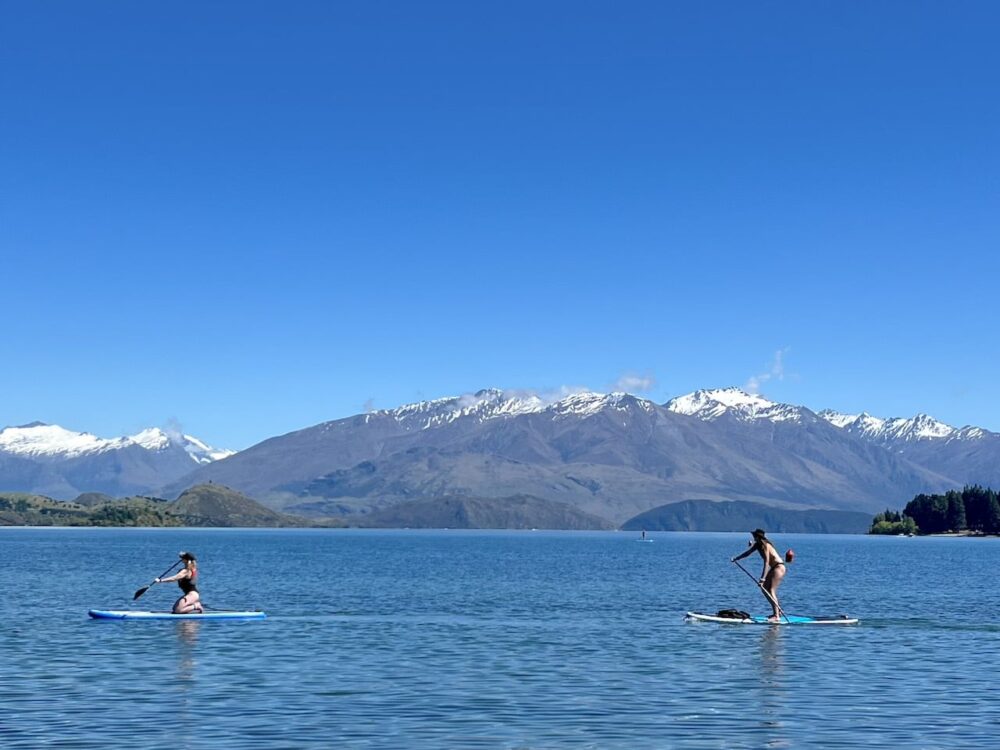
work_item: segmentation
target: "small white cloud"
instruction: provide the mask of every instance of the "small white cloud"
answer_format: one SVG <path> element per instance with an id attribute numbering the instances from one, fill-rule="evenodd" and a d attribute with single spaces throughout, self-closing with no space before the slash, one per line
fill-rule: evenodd
<path id="1" fill-rule="evenodd" d="M 368 398 L 363 404 L 363 413 L 371 413 L 375 411 L 375 403 L 374 398 Z"/>
<path id="2" fill-rule="evenodd" d="M 754 394 L 758 394 L 763 384 L 772 381 L 783 381 L 785 378 L 785 371 L 784 358 L 790 349 L 789 346 L 776 351 L 767 371 L 749 377 L 744 388 L 749 393 Z"/>
<path id="3" fill-rule="evenodd" d="M 184 444 L 184 432 L 183 427 L 179 420 L 175 417 L 170 417 L 162 428 L 171 443 L 180 444 Z"/>
<path id="4" fill-rule="evenodd" d="M 639 375 L 632 373 L 625 373 L 618 380 L 611 384 L 610 389 L 617 392 L 638 393 L 643 393 L 651 391 L 656 385 L 656 378 L 652 375 Z"/>

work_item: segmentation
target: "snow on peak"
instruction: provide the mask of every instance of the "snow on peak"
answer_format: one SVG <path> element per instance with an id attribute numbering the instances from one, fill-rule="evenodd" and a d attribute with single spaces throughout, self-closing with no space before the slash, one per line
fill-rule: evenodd
<path id="1" fill-rule="evenodd" d="M 57 425 L 50 425 L 38 422 L 34 422 L 28 425 L 20 427 L 8 427 L 0 431 L 0 451 L 32 457 L 55 455 L 70 457 L 106 450 L 111 442 L 88 433 L 80 433 L 67 430 Z"/>
<path id="2" fill-rule="evenodd" d="M 188 454 L 192 460 L 199 464 L 206 464 L 226 458 L 237 453 L 234 450 L 213 448 L 202 441 L 192 436 L 185 434 L 181 436 L 184 444 L 184 449 Z"/>
<path id="3" fill-rule="evenodd" d="M 403 426 L 413 429 L 426 429 L 450 423 L 458 419 L 471 417 L 482 421 L 493 418 L 536 412 L 544 408 L 544 400 L 533 394 L 521 395 L 491 388 L 460 396 L 443 398 L 409 404 L 394 409 L 377 411 L 376 414 L 392 417 Z"/>
<path id="4" fill-rule="evenodd" d="M 127 439 L 144 448 L 155 451 L 165 449 L 170 444 L 170 439 L 164 431 L 158 428 L 149 428 L 127 438 Z"/>
<path id="5" fill-rule="evenodd" d="M 669 411 L 696 417 L 705 421 L 714 421 L 728 412 L 745 421 L 763 419 L 774 421 L 799 420 L 802 412 L 796 407 L 773 402 L 757 394 L 748 393 L 737 387 L 730 387 L 724 389 L 702 390 L 672 399 L 665 406 Z"/>
<path id="6" fill-rule="evenodd" d="M 906 435 L 915 439 L 932 439 L 949 437 L 956 432 L 954 428 L 925 414 L 920 414 L 909 420 L 901 420 L 899 426 Z"/>
<path id="7" fill-rule="evenodd" d="M 887 420 L 873 416 L 864 411 L 859 414 L 846 414 L 830 410 L 818 411 L 818 416 L 837 427 L 868 438 L 877 437 L 884 433 Z"/>
<path id="8" fill-rule="evenodd" d="M 231 455 L 233 451 L 217 450 L 189 436 L 172 436 L 160 428 L 149 428 L 130 436 L 107 439 L 88 433 L 71 431 L 60 426 L 34 422 L 20 427 L 7 427 L 0 431 L 0 451 L 32 458 L 61 458 L 66 459 L 118 450 L 136 446 L 152 452 L 167 450 L 173 444 L 181 445 L 195 463 L 206 463 Z"/>
<path id="9" fill-rule="evenodd" d="M 958 439 L 973 440 L 977 440 L 985 438 L 990 435 L 995 434 L 981 428 L 973 426 L 965 426 L 954 433 L 953 437 Z"/>
<path id="10" fill-rule="evenodd" d="M 818 413 L 823 418 L 835 426 L 874 442 L 886 443 L 941 439 L 955 436 L 962 437 L 973 437 L 968 433 L 964 433 L 925 414 L 920 414 L 912 418 L 892 418 L 886 419 L 872 416 L 864 412 L 858 415 L 848 415 L 828 410 Z"/>
<path id="11" fill-rule="evenodd" d="M 464 395 L 420 402 L 371 413 L 393 418 L 407 430 L 427 429 L 441 426 L 463 419 L 482 421 L 544 412 L 557 419 L 575 416 L 586 417 L 611 409 L 623 411 L 633 408 L 640 408 L 650 413 L 659 408 L 650 401 L 622 392 L 602 393 L 585 390 L 564 390 L 549 394 L 526 391 L 490 388 Z M 811 423 L 815 418 L 807 408 L 773 401 L 737 387 L 700 390 L 670 400 L 664 406 L 666 410 L 712 422 L 726 414 L 743 422 L 757 421 Z M 911 419 L 885 419 L 862 412 L 853 415 L 824 409 L 816 414 L 831 425 L 875 442 L 892 442 L 900 440 L 973 439 L 994 433 L 970 427 L 957 430 L 926 415 L 919 415 Z"/>
<path id="12" fill-rule="evenodd" d="M 843 428 L 857 421 L 865 413 L 859 414 L 847 414 L 828 409 L 817 412 L 818 416 L 837 427 Z"/>
<path id="13" fill-rule="evenodd" d="M 548 397 L 537 393 L 521 391 L 505 391 L 498 389 L 485 389 L 472 394 L 420 402 L 389 410 L 379 410 L 376 414 L 392 417 L 403 426 L 412 429 L 428 429 L 444 425 L 460 419 L 473 419 L 480 422 L 495 419 L 550 411 L 554 417 L 589 416 L 608 408 L 624 410 L 633 402 L 649 412 L 655 408 L 651 402 L 620 392 L 606 394 L 587 391 L 560 393 Z"/>
<path id="14" fill-rule="evenodd" d="M 631 405 L 637 405 L 647 412 L 651 411 L 656 407 L 650 401 L 622 392 L 615 392 L 608 394 L 592 392 L 579 392 L 567 396 L 549 405 L 546 410 L 558 416 L 589 416 L 610 408 L 625 412 Z"/>

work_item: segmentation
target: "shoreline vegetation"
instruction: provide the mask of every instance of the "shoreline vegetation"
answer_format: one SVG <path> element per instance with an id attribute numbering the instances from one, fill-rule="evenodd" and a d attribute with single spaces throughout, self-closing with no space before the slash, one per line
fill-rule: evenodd
<path id="1" fill-rule="evenodd" d="M 876 535 L 1000 536 L 1000 494 L 995 490 L 977 485 L 965 486 L 961 491 L 954 490 L 941 494 L 918 494 L 900 511 L 887 510 L 874 516 L 868 534 Z"/>
<path id="2" fill-rule="evenodd" d="M 173 501 L 149 496 L 117 498 L 99 493 L 83 493 L 73 501 L 56 500 L 42 495 L 18 492 L 0 492 L 0 526 L 123 527 L 161 528 L 168 527 L 332 528 L 573 529 L 615 529 L 601 519 L 602 523 L 582 524 L 575 518 L 548 518 L 553 523 L 537 523 L 541 518 L 530 519 L 531 498 L 516 498 L 522 503 L 502 517 L 468 499 L 448 498 L 420 501 L 433 507 L 429 513 L 416 513 L 421 503 L 407 503 L 367 519 L 309 518 L 277 512 L 225 485 L 209 483 L 191 487 Z M 617 531 L 719 531 L 747 529 L 763 518 L 767 527 L 781 533 L 863 533 L 863 514 L 841 512 L 833 522 L 820 518 L 823 513 L 838 515 L 833 511 L 793 511 L 747 502 L 699 500 L 674 503 L 652 509 L 622 524 Z M 975 484 L 941 494 L 917 494 L 900 512 L 889 509 L 874 516 L 866 534 L 895 536 L 1000 537 L 1000 492 Z"/>
<path id="3" fill-rule="evenodd" d="M 265 527 L 269 528 L 342 526 L 334 519 L 306 519 L 276 512 L 237 492 L 221 485 L 207 484 L 190 488 L 173 501 L 147 496 L 140 496 L 118 499 L 98 493 L 84 493 L 72 502 L 54 500 L 44 496 L 25 493 L 0 493 L 0 526 L 135 527 Z"/>
<path id="4" fill-rule="evenodd" d="M 420 499 L 380 509 L 373 513 L 355 516 L 309 517 L 280 513 L 224 485 L 209 483 L 191 487 L 173 501 L 149 496 L 117 498 L 99 493 L 83 493 L 72 501 L 63 501 L 36 494 L 0 492 L 0 526 L 133 527 L 185 527 L 475 529 L 670 531 L 740 531 L 762 525 L 776 533 L 865 533 L 872 516 L 864 513 L 829 510 L 795 510 L 742 501 L 690 500 L 659 506 L 617 525 L 602 517 L 590 515 L 568 505 L 526 496 L 479 498 L 448 496 Z"/>

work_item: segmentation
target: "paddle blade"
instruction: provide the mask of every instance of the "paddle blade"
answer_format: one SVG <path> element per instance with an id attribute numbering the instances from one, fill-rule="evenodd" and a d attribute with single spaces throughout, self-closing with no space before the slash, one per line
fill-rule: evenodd
<path id="1" fill-rule="evenodd" d="M 146 586 L 137 590 L 134 595 L 133 600 L 136 600 L 142 596 L 151 586 Z"/>

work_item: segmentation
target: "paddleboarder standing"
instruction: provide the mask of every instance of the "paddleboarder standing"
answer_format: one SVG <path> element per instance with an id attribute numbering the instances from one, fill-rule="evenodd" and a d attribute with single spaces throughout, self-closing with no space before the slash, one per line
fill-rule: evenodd
<path id="1" fill-rule="evenodd" d="M 793 554 L 790 549 L 787 553 L 784 561 L 770 540 L 768 540 L 763 529 L 757 528 L 752 533 L 753 540 L 747 550 L 730 560 L 735 563 L 757 551 L 762 558 L 764 565 L 759 582 L 766 595 L 774 613 L 768 618 L 768 622 L 779 622 L 781 610 L 777 597 L 777 589 L 784 577 L 786 572 L 785 560 L 790 562 Z"/>
<path id="2" fill-rule="evenodd" d="M 196 557 L 191 552 L 182 552 L 178 554 L 185 567 L 171 577 L 154 579 L 154 583 L 160 583 L 177 582 L 182 592 L 182 596 L 173 605 L 172 613 L 177 614 L 202 613 L 203 609 L 196 583 L 198 574 Z"/>

